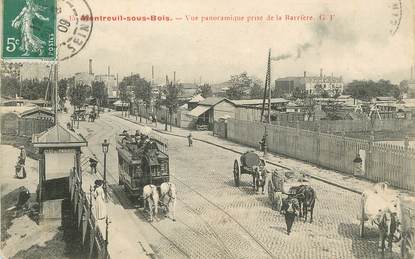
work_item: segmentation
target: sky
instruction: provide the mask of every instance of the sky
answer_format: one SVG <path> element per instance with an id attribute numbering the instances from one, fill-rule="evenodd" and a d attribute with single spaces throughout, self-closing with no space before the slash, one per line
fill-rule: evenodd
<path id="1" fill-rule="evenodd" d="M 84 48 L 75 56 L 60 63 L 60 77 L 69 76 L 77 72 L 88 72 L 88 59 L 93 59 L 93 73 L 98 74 L 105 74 L 109 65 L 113 74 L 118 73 L 120 78 L 131 73 L 139 73 L 147 79 L 151 79 L 151 65 L 155 70 L 155 78 L 157 82 L 164 82 L 165 74 L 172 78 L 175 70 L 177 80 L 183 82 L 198 82 L 217 83 L 228 80 L 230 76 L 244 71 L 264 81 L 269 48 L 272 54 L 272 79 L 288 76 L 302 76 L 304 71 L 309 75 L 318 75 L 321 67 L 326 75 L 342 76 L 346 82 L 355 79 L 387 79 L 397 83 L 409 77 L 411 67 L 414 63 L 414 27 L 411 16 L 414 8 L 409 1 L 402 0 L 402 20 L 396 33 L 391 35 L 392 3 L 399 4 L 399 0 L 352 0 L 346 1 L 292 0 L 288 1 L 276 0 L 251 1 L 231 0 L 226 1 L 214 0 L 177 0 L 173 1 L 151 0 L 88 0 L 93 16 L 135 16 L 164 15 L 174 18 L 172 22 L 94 22 L 92 34 Z M 200 16 L 230 16 L 244 16 L 245 21 L 200 22 Z M 246 21 L 248 16 L 263 16 L 264 20 L 269 15 L 282 17 L 282 21 Z M 314 16 L 312 21 L 286 21 L 285 15 L 295 16 L 299 15 Z M 320 14 L 333 15 L 331 20 L 319 21 Z M 199 16 L 199 20 L 190 22 L 186 20 L 186 15 Z M 175 20 L 176 16 L 183 20 Z"/>

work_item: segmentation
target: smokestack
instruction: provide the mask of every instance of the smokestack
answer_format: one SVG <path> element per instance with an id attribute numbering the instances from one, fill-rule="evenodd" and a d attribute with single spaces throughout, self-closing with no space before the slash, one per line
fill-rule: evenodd
<path id="1" fill-rule="evenodd" d="M 320 72 L 320 77 L 322 80 L 323 76 L 323 69 L 321 67 Z"/>
<path id="2" fill-rule="evenodd" d="M 410 76 L 410 80 L 413 80 L 414 66 L 411 66 Z"/>
<path id="3" fill-rule="evenodd" d="M 306 78 L 306 71 L 304 71 L 304 78 Z"/>
<path id="4" fill-rule="evenodd" d="M 110 66 L 108 66 L 108 78 L 110 74 Z"/>
<path id="5" fill-rule="evenodd" d="M 176 83 L 176 71 L 174 71 L 174 75 L 173 82 L 174 86 Z"/>
<path id="6" fill-rule="evenodd" d="M 92 69 L 92 59 L 89 59 L 89 74 L 92 75 L 93 74 Z"/>
<path id="7" fill-rule="evenodd" d="M 152 83 L 154 83 L 154 66 L 152 66 Z"/>

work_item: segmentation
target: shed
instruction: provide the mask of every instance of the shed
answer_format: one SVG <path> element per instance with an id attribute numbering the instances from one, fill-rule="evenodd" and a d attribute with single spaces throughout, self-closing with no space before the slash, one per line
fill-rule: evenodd
<path id="1" fill-rule="evenodd" d="M 226 117 L 231 118 L 235 118 L 235 113 L 236 105 L 232 101 L 225 98 L 213 97 L 209 97 L 199 103 L 197 107 L 190 111 L 189 115 L 197 119 L 196 125 L 208 125 L 209 130 L 213 129 L 213 125 L 215 121 L 217 121 L 221 118 Z"/>
<path id="2" fill-rule="evenodd" d="M 22 118 L 29 118 L 36 119 L 49 120 L 54 121 L 54 112 L 53 112 L 49 109 L 41 107 L 35 107 L 35 108 L 25 111 L 19 116 Z"/>
<path id="3" fill-rule="evenodd" d="M 32 140 L 33 146 L 39 149 L 40 158 L 39 161 L 39 174 L 38 199 L 40 206 L 41 219 L 57 219 L 61 218 L 62 200 L 69 198 L 69 175 L 73 170 L 82 183 L 82 175 L 80 169 L 80 159 L 81 147 L 87 146 L 87 141 L 80 135 L 68 130 L 58 124 L 48 130 L 38 134 L 33 135 Z"/>

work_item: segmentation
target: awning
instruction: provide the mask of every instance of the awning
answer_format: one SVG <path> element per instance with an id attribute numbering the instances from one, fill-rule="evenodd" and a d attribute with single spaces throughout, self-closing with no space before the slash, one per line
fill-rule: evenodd
<path id="1" fill-rule="evenodd" d="M 209 109 L 213 107 L 211 106 L 202 106 L 200 105 L 198 106 L 192 110 L 190 111 L 189 115 L 192 116 L 197 117 L 201 115 L 205 112 L 209 110 Z"/>

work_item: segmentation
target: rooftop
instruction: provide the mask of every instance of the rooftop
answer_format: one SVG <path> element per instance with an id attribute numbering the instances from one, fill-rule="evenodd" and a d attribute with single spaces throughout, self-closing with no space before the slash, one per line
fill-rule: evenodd
<path id="1" fill-rule="evenodd" d="M 245 100 L 233 100 L 231 101 L 237 105 L 262 105 L 263 101 L 263 99 L 249 99 Z M 285 99 L 281 98 L 271 98 L 271 102 L 272 104 L 281 103 L 288 103 L 289 101 Z M 266 100 L 266 105 L 268 102 L 268 100 Z"/>
<path id="2" fill-rule="evenodd" d="M 209 97 L 200 102 L 198 103 L 201 105 L 209 106 L 213 106 L 223 101 L 224 100 L 226 100 L 233 103 L 233 101 L 231 101 L 225 98 L 221 97 Z"/>
<path id="3" fill-rule="evenodd" d="M 34 134 L 32 138 L 32 142 L 35 147 L 80 147 L 87 146 L 87 142 L 84 137 L 80 135 L 65 128 L 59 124 L 58 124 L 53 127 L 39 134 Z"/>

